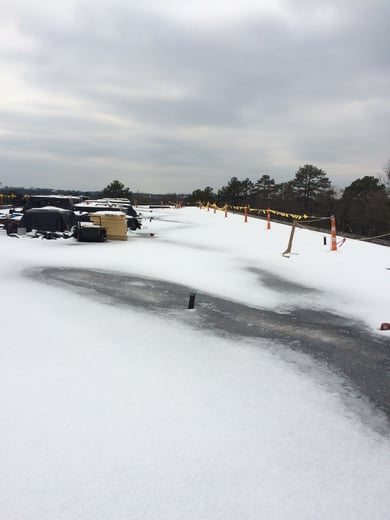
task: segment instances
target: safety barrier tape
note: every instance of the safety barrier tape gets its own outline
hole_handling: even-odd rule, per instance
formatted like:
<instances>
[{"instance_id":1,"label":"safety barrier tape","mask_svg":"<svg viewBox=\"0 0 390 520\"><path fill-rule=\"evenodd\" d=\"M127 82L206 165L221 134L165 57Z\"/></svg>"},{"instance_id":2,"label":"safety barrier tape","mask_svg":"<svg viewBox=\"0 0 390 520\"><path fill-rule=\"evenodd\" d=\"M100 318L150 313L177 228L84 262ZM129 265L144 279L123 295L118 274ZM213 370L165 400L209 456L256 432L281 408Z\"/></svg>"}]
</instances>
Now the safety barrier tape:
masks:
<instances>
[{"instance_id":1,"label":"safety barrier tape","mask_svg":"<svg viewBox=\"0 0 390 520\"><path fill-rule=\"evenodd\" d=\"M257 215L267 215L268 213L279 216L287 218L291 218L295 220L310 219L308 218L317 220L321 219L330 218L328 217L320 217L310 216L305 214L301 215L269 209L262 209L252 208L249 206L235 206L227 205L223 207L218 207L216 203L211 204L209 202L205 204L198 202L202 207L211 208L221 211L228 209L236 211L244 211L245 209L250 213L257 213Z\"/></svg>"}]
</instances>

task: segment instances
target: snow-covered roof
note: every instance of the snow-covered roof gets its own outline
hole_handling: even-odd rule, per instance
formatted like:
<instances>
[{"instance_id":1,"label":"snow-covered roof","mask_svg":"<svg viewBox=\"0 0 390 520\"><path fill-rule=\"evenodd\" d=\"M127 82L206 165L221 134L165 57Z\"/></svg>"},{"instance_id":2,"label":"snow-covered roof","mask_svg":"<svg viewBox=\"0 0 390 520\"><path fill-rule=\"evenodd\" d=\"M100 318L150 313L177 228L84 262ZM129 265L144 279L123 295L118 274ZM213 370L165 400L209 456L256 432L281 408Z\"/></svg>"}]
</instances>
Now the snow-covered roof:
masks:
<instances>
[{"instance_id":1,"label":"snow-covered roof","mask_svg":"<svg viewBox=\"0 0 390 520\"><path fill-rule=\"evenodd\" d=\"M216 334L212 322L202 321L202 312L186 310L187 292L206 293L251 307L261 327L261 308L278 313L282 330L284 316L307 310L329 312L359 321L383 339L378 329L380 321L390 321L389 248L348 239L336 252L322 242L324 234L297 227L290 259L282 256L289 239L291 227L273 222L267 231L265 221L236 215L186 208L179 210L155 210L147 228L123 242L79 243L72 239L52 241L10 238L0 230L1 343L0 412L1 463L0 510L3 518L104 520L108 519L231 520L252 519L381 520L389 516L390 442L385 418L344 379L311 356L298 352L299 329L289 326L298 339L290 344L266 338L266 319L263 336ZM176 284L182 289L173 309L165 306L165 292L150 295L147 289L154 279ZM127 293L144 297L145 307L124 304ZM42 267L56 273L56 283L46 280ZM338 351L338 334L325 339ZM105 273L110 291L105 295L100 292ZM87 281L82 272L70 277L74 268L91 273ZM148 303L158 301L154 312L147 312ZM369 358L371 351L368 343L363 354ZM378 356L378 364L385 359L384 350ZM134 276L149 283L132 282Z\"/></svg>"}]
</instances>

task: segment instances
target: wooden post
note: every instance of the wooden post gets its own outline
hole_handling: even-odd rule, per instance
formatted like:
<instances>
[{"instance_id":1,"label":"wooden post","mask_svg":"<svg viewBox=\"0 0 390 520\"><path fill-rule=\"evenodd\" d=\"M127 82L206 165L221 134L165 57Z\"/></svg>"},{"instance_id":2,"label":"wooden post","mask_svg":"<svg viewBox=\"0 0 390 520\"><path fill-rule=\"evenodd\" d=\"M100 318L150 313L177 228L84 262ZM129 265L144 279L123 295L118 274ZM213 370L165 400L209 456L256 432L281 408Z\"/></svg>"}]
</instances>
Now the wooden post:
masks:
<instances>
[{"instance_id":1,"label":"wooden post","mask_svg":"<svg viewBox=\"0 0 390 520\"><path fill-rule=\"evenodd\" d=\"M244 222L246 223L248 220L248 208L246 205L244 208Z\"/></svg>"},{"instance_id":2,"label":"wooden post","mask_svg":"<svg viewBox=\"0 0 390 520\"><path fill-rule=\"evenodd\" d=\"M288 244L287 249L281 254L284 256L285 256L291 252L293 240L294 235L297 221L295 220L293 220L293 222L291 230Z\"/></svg>"},{"instance_id":3,"label":"wooden post","mask_svg":"<svg viewBox=\"0 0 390 520\"><path fill-rule=\"evenodd\" d=\"M271 218L270 211L268 208L267 213L267 230L270 230L271 228Z\"/></svg>"}]
</instances>

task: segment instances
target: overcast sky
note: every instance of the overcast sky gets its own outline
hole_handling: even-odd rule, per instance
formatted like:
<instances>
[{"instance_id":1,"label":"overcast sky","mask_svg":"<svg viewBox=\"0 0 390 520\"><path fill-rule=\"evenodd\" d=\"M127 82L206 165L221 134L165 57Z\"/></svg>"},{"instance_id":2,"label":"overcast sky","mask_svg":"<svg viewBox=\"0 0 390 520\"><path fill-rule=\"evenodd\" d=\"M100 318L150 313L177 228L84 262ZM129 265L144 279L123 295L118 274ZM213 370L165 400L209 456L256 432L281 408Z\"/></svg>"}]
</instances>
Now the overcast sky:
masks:
<instances>
[{"instance_id":1,"label":"overcast sky","mask_svg":"<svg viewBox=\"0 0 390 520\"><path fill-rule=\"evenodd\" d=\"M390 0L193 0L142 0L141 5L134 0L69 0L60 3L49 0L0 0L0 183L9 186L100 189L117 178L133 191L160 192L188 192L211 185L216 191L233 176L255 180L267 173L278 182L290 180L301 165L313 164L324 170L334 185L342 188L363 175L381 175L390 157Z\"/></svg>"}]
</instances>

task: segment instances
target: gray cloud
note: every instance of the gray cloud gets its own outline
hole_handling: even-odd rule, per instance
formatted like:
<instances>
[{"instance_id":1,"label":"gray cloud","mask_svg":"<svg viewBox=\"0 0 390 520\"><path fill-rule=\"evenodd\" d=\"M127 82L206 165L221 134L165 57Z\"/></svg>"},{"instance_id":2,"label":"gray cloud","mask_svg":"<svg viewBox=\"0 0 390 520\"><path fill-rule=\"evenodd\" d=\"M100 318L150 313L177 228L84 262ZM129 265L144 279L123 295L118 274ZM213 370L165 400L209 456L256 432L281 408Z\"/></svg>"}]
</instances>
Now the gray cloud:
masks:
<instances>
[{"instance_id":1,"label":"gray cloud","mask_svg":"<svg viewBox=\"0 0 390 520\"><path fill-rule=\"evenodd\" d=\"M390 83L389 66L388 3L377 0L369 4L343 0L339 2L285 2L283 15L273 12L239 16L222 21L181 20L167 12L140 11L119 5L83 3L70 17L63 19L20 10L12 20L28 45L14 45L0 53L0 69L10 76L10 85L3 88L11 101L0 103L0 180L5 184L42 185L43 180L52 187L101 188L115 176L134 190L165 191L189 191L207 184L219 188L232 176L248 176L254 180L266 171L279 182L292 178L299 165L312 163L324 169L335 185L347 184L359 176L379 173L389 157L390 104L388 98Z\"/></svg>"}]
</instances>

